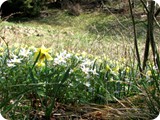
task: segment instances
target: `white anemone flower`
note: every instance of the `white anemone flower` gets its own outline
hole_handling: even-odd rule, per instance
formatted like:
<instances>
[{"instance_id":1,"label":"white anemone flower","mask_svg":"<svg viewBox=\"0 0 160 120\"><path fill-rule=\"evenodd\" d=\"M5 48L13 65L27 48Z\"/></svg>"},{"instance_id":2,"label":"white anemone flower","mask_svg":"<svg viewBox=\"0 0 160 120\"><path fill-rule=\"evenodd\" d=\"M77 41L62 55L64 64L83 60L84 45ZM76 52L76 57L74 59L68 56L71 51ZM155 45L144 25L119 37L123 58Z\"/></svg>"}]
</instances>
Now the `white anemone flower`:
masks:
<instances>
[{"instance_id":1,"label":"white anemone flower","mask_svg":"<svg viewBox=\"0 0 160 120\"><path fill-rule=\"evenodd\" d=\"M69 52L68 54L66 50L65 50L59 54L59 56L63 56L66 60L67 59L71 57L71 54Z\"/></svg>"},{"instance_id":2,"label":"white anemone flower","mask_svg":"<svg viewBox=\"0 0 160 120\"><path fill-rule=\"evenodd\" d=\"M11 54L11 57L14 58L18 58L18 56L14 54Z\"/></svg>"},{"instance_id":3,"label":"white anemone flower","mask_svg":"<svg viewBox=\"0 0 160 120\"><path fill-rule=\"evenodd\" d=\"M91 69L90 72L94 75L99 75L96 70L96 67L95 69Z\"/></svg>"},{"instance_id":4,"label":"white anemone flower","mask_svg":"<svg viewBox=\"0 0 160 120\"><path fill-rule=\"evenodd\" d=\"M78 61L82 61L83 57L82 59L82 56L79 56L75 55L75 57L77 60Z\"/></svg>"},{"instance_id":5,"label":"white anemone flower","mask_svg":"<svg viewBox=\"0 0 160 120\"><path fill-rule=\"evenodd\" d=\"M57 65L66 64L68 58L69 59L71 56L71 54L66 52L66 49L65 51L60 53L61 54L57 54L57 56L54 60L54 65Z\"/></svg>"},{"instance_id":6,"label":"white anemone flower","mask_svg":"<svg viewBox=\"0 0 160 120\"><path fill-rule=\"evenodd\" d=\"M10 62L7 62L7 66L10 67L15 67L16 65Z\"/></svg>"},{"instance_id":7,"label":"white anemone flower","mask_svg":"<svg viewBox=\"0 0 160 120\"><path fill-rule=\"evenodd\" d=\"M59 65L67 63L66 62L65 58L62 56L56 56L58 57L54 59L54 65Z\"/></svg>"},{"instance_id":8,"label":"white anemone flower","mask_svg":"<svg viewBox=\"0 0 160 120\"><path fill-rule=\"evenodd\" d=\"M9 61L12 63L21 63L21 60L23 59L19 58L15 58L15 57Z\"/></svg>"},{"instance_id":9,"label":"white anemone flower","mask_svg":"<svg viewBox=\"0 0 160 120\"><path fill-rule=\"evenodd\" d=\"M91 61L90 59L86 59L82 61L84 62L80 65L83 66L90 66L94 64L94 61Z\"/></svg>"},{"instance_id":10,"label":"white anemone flower","mask_svg":"<svg viewBox=\"0 0 160 120\"><path fill-rule=\"evenodd\" d=\"M28 49L28 50L24 48L21 48L19 54L20 56L27 57L33 53Z\"/></svg>"},{"instance_id":11,"label":"white anemone flower","mask_svg":"<svg viewBox=\"0 0 160 120\"><path fill-rule=\"evenodd\" d=\"M90 82L88 82L84 83L85 86L90 87L91 86Z\"/></svg>"},{"instance_id":12,"label":"white anemone flower","mask_svg":"<svg viewBox=\"0 0 160 120\"><path fill-rule=\"evenodd\" d=\"M12 57L14 58L11 58L11 59L7 61L7 66L10 67L15 67L16 65L14 64L19 63L21 63L22 58L17 58L19 57L13 54Z\"/></svg>"},{"instance_id":13,"label":"white anemone flower","mask_svg":"<svg viewBox=\"0 0 160 120\"><path fill-rule=\"evenodd\" d=\"M87 75L88 75L90 71L89 67L81 66L81 70Z\"/></svg>"}]
</instances>

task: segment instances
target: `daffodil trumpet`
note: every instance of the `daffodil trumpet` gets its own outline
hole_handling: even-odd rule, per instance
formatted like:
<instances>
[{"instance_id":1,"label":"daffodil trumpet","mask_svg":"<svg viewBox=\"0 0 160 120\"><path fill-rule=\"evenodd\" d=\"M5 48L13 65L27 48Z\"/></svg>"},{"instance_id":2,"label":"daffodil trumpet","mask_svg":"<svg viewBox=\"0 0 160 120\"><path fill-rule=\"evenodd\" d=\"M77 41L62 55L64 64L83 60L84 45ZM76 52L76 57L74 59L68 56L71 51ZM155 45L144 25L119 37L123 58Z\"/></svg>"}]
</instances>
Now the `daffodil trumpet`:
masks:
<instances>
[{"instance_id":1,"label":"daffodil trumpet","mask_svg":"<svg viewBox=\"0 0 160 120\"><path fill-rule=\"evenodd\" d=\"M36 51L34 56L35 60L35 62L33 66L34 68L35 65L40 67L41 66L45 66L45 61L49 61L54 59L50 56L49 51L49 49L48 49L43 46L42 47L37 49L37 51Z\"/></svg>"}]
</instances>

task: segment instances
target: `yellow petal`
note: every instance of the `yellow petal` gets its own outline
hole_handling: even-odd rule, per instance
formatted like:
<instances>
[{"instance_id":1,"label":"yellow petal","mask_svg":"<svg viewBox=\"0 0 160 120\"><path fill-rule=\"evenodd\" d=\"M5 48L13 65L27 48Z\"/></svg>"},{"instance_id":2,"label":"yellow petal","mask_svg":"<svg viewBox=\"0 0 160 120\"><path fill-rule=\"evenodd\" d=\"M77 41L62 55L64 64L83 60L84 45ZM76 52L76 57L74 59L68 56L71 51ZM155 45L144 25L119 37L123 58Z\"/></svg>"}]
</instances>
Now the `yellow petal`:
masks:
<instances>
[{"instance_id":1,"label":"yellow petal","mask_svg":"<svg viewBox=\"0 0 160 120\"><path fill-rule=\"evenodd\" d=\"M39 47L35 53L34 57L35 61L36 59L40 53L39 60L37 61L43 62L46 60L44 59L49 60L53 60L53 58L49 55L49 51L50 49L45 48L43 44L40 49Z\"/></svg>"},{"instance_id":2,"label":"yellow petal","mask_svg":"<svg viewBox=\"0 0 160 120\"><path fill-rule=\"evenodd\" d=\"M50 61L51 60L53 60L53 58L48 54L46 54L46 59Z\"/></svg>"},{"instance_id":3,"label":"yellow petal","mask_svg":"<svg viewBox=\"0 0 160 120\"><path fill-rule=\"evenodd\" d=\"M45 66L45 63L43 62L38 62L37 61L36 66L41 67Z\"/></svg>"}]
</instances>

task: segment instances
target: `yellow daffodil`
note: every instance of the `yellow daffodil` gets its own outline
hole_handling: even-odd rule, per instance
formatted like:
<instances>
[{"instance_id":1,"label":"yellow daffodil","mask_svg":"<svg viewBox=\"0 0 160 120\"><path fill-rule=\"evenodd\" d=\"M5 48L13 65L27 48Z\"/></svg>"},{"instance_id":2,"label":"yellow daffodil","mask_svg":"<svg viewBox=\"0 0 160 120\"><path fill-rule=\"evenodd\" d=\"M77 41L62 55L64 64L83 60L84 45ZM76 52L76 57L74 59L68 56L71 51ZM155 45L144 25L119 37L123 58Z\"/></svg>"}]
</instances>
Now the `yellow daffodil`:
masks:
<instances>
[{"instance_id":1,"label":"yellow daffodil","mask_svg":"<svg viewBox=\"0 0 160 120\"><path fill-rule=\"evenodd\" d=\"M3 52L4 50L4 48L2 47L0 47L0 51Z\"/></svg>"},{"instance_id":2,"label":"yellow daffodil","mask_svg":"<svg viewBox=\"0 0 160 120\"><path fill-rule=\"evenodd\" d=\"M43 46L39 48L38 48L35 53L34 56L35 61L36 60L39 54L39 57L38 62L41 63L42 63L46 60L51 61L49 60L53 60L54 59L50 56L49 51L51 49L48 49Z\"/></svg>"},{"instance_id":3,"label":"yellow daffodil","mask_svg":"<svg viewBox=\"0 0 160 120\"><path fill-rule=\"evenodd\" d=\"M130 72L130 68L127 66L125 69L127 74L128 73Z\"/></svg>"},{"instance_id":4,"label":"yellow daffodil","mask_svg":"<svg viewBox=\"0 0 160 120\"><path fill-rule=\"evenodd\" d=\"M84 59L87 55L87 54L84 50L82 53L82 57L84 57Z\"/></svg>"},{"instance_id":5,"label":"yellow daffodil","mask_svg":"<svg viewBox=\"0 0 160 120\"><path fill-rule=\"evenodd\" d=\"M3 55L4 49L3 47L0 47L0 56Z\"/></svg>"},{"instance_id":6,"label":"yellow daffodil","mask_svg":"<svg viewBox=\"0 0 160 120\"><path fill-rule=\"evenodd\" d=\"M45 66L45 63L41 61L39 62L38 63L37 61L36 66L41 67Z\"/></svg>"},{"instance_id":7,"label":"yellow daffodil","mask_svg":"<svg viewBox=\"0 0 160 120\"><path fill-rule=\"evenodd\" d=\"M107 64L106 66L106 70L109 71L111 70L110 66Z\"/></svg>"},{"instance_id":8,"label":"yellow daffodil","mask_svg":"<svg viewBox=\"0 0 160 120\"><path fill-rule=\"evenodd\" d=\"M146 75L150 77L152 74L151 70L148 70L146 73Z\"/></svg>"},{"instance_id":9,"label":"yellow daffodil","mask_svg":"<svg viewBox=\"0 0 160 120\"><path fill-rule=\"evenodd\" d=\"M118 74L119 72L119 68L120 70L119 66L117 66L112 69L113 73Z\"/></svg>"}]
</instances>

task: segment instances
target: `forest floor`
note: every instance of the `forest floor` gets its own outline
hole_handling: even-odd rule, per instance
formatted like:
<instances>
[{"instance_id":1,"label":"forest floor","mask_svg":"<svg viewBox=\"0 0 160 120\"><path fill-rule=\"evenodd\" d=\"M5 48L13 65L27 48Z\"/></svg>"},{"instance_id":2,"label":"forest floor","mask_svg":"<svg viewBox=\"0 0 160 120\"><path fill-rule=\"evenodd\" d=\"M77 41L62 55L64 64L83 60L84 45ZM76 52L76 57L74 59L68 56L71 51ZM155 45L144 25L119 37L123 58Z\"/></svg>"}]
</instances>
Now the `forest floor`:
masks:
<instances>
[{"instance_id":1,"label":"forest floor","mask_svg":"<svg viewBox=\"0 0 160 120\"><path fill-rule=\"evenodd\" d=\"M52 120L129 120L133 119L140 120L151 120L152 118L148 110L147 105L145 102L145 96L141 95L134 95L136 96L129 97L122 100L119 100L115 102L110 102L106 104L102 105L98 104L91 104L93 103L88 104L78 105L79 104L73 105L71 104L69 105L57 103L55 106L55 108L50 118ZM38 120L44 120L46 119L44 113L44 111L40 111L36 113L32 111L31 114L31 118L34 118L36 115Z\"/></svg>"},{"instance_id":2,"label":"forest floor","mask_svg":"<svg viewBox=\"0 0 160 120\"><path fill-rule=\"evenodd\" d=\"M42 14L42 16L37 18L32 19L24 18L13 20L3 21L0 25L1 36L4 36L9 46L15 45L19 46L23 45L39 47L43 44L47 47L55 48L55 52L58 51L65 50L78 52L82 52L84 51L90 54L103 56L104 54L112 59L118 59L124 55L129 56L133 53L130 52L134 49L134 43L132 22L128 16L129 15L123 16L120 14L116 14L109 15L101 12L83 13L79 16L69 16L66 11L54 10L48 10L46 14ZM118 100L113 103L108 103L104 105L91 104L85 105L66 105L59 103L56 104L51 120L71 119L76 120L80 119L83 120L111 120L138 119L150 119L148 114L148 110L147 106L145 102L145 96L141 95L136 95L131 97L125 98L122 100ZM138 25L137 33L138 43L140 47L141 57L143 56L144 45L146 37L146 20L142 19L138 20L137 17L137 27ZM43 113L36 113L39 119L44 119ZM155 32L155 36L156 38L160 37L158 33L160 32L158 27Z\"/></svg>"}]
</instances>

